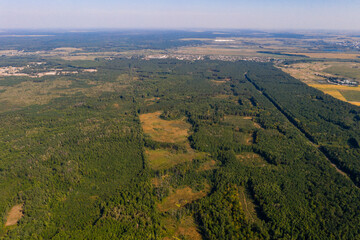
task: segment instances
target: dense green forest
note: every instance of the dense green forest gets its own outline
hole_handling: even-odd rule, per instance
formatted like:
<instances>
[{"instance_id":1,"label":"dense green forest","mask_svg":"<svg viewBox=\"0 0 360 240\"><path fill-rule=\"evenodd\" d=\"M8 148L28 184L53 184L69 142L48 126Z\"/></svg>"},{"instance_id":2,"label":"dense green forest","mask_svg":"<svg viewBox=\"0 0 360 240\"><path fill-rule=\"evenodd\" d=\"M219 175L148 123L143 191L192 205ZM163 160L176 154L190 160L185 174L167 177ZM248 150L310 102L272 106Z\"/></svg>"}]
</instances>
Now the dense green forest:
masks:
<instances>
[{"instance_id":1,"label":"dense green forest","mask_svg":"<svg viewBox=\"0 0 360 240\"><path fill-rule=\"evenodd\" d=\"M70 84L62 90L61 95L51 98L47 104L33 104L16 109L3 107L0 116L0 205L1 239L239 239L360 239L360 164L358 160L360 156L360 108L340 101L309 87L279 70L269 63L209 61L147 60L133 59L96 60L90 64L99 71L93 74L82 74L64 77ZM162 112L157 122L189 126L188 133L184 141L166 141L149 133L141 119L157 112ZM16 204L23 204L23 216L16 225L5 227L9 210ZM154 166L154 157L164 153L180 162ZM168 203L188 187L195 197L176 202L176 208ZM84 62L54 61L48 64L70 68L88 67ZM1 87L15 86L37 80L24 77L15 79L16 84L4 79L0 80ZM198 235L187 235L193 226ZM56 77L47 77L44 82L55 81ZM95 92L96 85L105 90ZM183 225L189 218L192 225Z\"/></svg>"}]
</instances>

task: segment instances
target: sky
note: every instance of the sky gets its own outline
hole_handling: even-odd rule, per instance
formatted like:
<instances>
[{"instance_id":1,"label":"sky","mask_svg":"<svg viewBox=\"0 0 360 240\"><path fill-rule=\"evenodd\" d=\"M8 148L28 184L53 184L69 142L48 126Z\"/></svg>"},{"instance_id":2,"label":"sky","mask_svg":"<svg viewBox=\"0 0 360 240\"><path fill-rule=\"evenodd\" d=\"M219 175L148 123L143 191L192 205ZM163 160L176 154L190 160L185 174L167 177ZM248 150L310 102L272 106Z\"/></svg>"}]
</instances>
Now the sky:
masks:
<instances>
[{"instance_id":1,"label":"sky","mask_svg":"<svg viewBox=\"0 0 360 240\"><path fill-rule=\"evenodd\" d=\"M360 0L220 0L146 0L31 0L0 0L0 29L30 28L35 29L85 29L108 28L131 29L199 29L298 29L353 30L360 30Z\"/></svg>"}]
</instances>

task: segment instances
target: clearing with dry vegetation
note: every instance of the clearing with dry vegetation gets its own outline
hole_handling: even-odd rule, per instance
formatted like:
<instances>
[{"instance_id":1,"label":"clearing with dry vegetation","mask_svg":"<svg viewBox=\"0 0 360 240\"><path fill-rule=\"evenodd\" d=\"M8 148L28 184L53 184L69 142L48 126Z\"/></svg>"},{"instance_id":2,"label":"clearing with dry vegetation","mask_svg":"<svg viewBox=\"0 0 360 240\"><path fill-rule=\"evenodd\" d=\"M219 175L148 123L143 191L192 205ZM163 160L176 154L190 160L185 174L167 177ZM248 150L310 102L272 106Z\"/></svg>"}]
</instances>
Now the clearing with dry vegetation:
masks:
<instances>
[{"instance_id":1,"label":"clearing with dry vegetation","mask_svg":"<svg viewBox=\"0 0 360 240\"><path fill-rule=\"evenodd\" d=\"M8 214L6 224L5 222L5 226L9 226L16 225L23 215L23 206L22 204L18 204L11 208L11 209Z\"/></svg>"},{"instance_id":2,"label":"clearing with dry vegetation","mask_svg":"<svg viewBox=\"0 0 360 240\"><path fill-rule=\"evenodd\" d=\"M207 155L206 153L198 152L197 152L189 147L186 153L178 153L168 149L159 149L153 150L147 149L146 152L149 162L150 167L155 170L166 169L167 169L176 165L180 163L188 162L196 158L203 158Z\"/></svg>"},{"instance_id":3,"label":"clearing with dry vegetation","mask_svg":"<svg viewBox=\"0 0 360 240\"><path fill-rule=\"evenodd\" d=\"M197 228L196 224L193 217L191 216L185 216L180 219L181 220L174 219L174 217L167 217L164 221L164 225L169 233L167 234L169 235L162 239L164 240L185 239L199 240L203 239Z\"/></svg>"},{"instance_id":4,"label":"clearing with dry vegetation","mask_svg":"<svg viewBox=\"0 0 360 240\"><path fill-rule=\"evenodd\" d=\"M161 142L176 143L186 142L189 135L190 124L183 119L179 120L164 120L159 117L163 113L160 111L157 112L144 114L140 114L140 121L141 121L144 133L149 135L153 140Z\"/></svg>"},{"instance_id":5,"label":"clearing with dry vegetation","mask_svg":"<svg viewBox=\"0 0 360 240\"><path fill-rule=\"evenodd\" d=\"M193 192L193 191L190 187L186 187L181 189L178 189L167 197L160 203L158 205L158 209L162 212L166 212L173 209L178 209L186 205L187 204L192 202L198 199L205 197L210 190L210 186L206 186L205 190L197 192Z\"/></svg>"}]
</instances>

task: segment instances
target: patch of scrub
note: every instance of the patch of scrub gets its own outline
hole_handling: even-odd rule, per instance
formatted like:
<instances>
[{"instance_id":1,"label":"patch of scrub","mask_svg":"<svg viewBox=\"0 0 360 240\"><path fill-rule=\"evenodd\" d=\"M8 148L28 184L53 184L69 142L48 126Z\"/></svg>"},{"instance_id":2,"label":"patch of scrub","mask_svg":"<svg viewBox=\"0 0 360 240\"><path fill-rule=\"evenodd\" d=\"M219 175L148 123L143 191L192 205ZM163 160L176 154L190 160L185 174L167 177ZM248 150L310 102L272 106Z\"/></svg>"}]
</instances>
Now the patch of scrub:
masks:
<instances>
[{"instance_id":1,"label":"patch of scrub","mask_svg":"<svg viewBox=\"0 0 360 240\"><path fill-rule=\"evenodd\" d=\"M157 112L144 114L140 115L140 121L141 121L144 133L149 135L153 140L161 142L173 143L177 143L186 142L189 135L190 124L183 119L179 120L164 120L159 117L163 113L160 111Z\"/></svg>"},{"instance_id":2,"label":"patch of scrub","mask_svg":"<svg viewBox=\"0 0 360 240\"><path fill-rule=\"evenodd\" d=\"M16 225L21 218L22 218L23 214L23 204L18 204L11 208L11 210L9 211L5 225L5 227L7 226L11 226Z\"/></svg>"},{"instance_id":3,"label":"patch of scrub","mask_svg":"<svg viewBox=\"0 0 360 240\"><path fill-rule=\"evenodd\" d=\"M207 153L197 152L192 149L188 149L186 153L180 153L172 152L171 150L167 149L161 149L151 150L149 149L145 151L148 158L150 167L155 170L166 169L167 169L180 163L188 162L196 158L202 158L206 157Z\"/></svg>"},{"instance_id":4,"label":"patch of scrub","mask_svg":"<svg viewBox=\"0 0 360 240\"><path fill-rule=\"evenodd\" d=\"M187 215L185 216L184 216L179 220L171 216L168 216L164 221L164 225L166 229L167 234L165 235L168 235L162 239L164 240L185 239L199 240L203 239L192 216Z\"/></svg>"},{"instance_id":5,"label":"patch of scrub","mask_svg":"<svg viewBox=\"0 0 360 240\"><path fill-rule=\"evenodd\" d=\"M248 153L243 153L236 156L238 160L246 166L257 167L264 167L268 165L269 165L266 161L265 159L264 159L258 154L251 152L246 152Z\"/></svg>"},{"instance_id":6,"label":"patch of scrub","mask_svg":"<svg viewBox=\"0 0 360 240\"><path fill-rule=\"evenodd\" d=\"M207 195L210 190L210 186L206 186L205 190L197 192L193 192L193 191L190 187L186 187L181 189L178 189L167 197L160 203L158 205L158 209L162 212L166 212L170 210L177 209L181 208L187 204L204 197Z\"/></svg>"}]
</instances>

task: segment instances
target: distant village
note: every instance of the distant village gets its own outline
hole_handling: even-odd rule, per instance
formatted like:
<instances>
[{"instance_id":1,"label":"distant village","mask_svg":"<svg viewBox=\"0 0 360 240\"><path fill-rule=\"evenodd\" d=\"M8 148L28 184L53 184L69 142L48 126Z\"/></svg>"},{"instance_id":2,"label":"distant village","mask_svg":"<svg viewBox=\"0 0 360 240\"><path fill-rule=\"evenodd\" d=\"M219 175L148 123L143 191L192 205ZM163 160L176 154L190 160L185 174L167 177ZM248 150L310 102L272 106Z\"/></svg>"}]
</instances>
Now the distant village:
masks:
<instances>
[{"instance_id":1,"label":"distant village","mask_svg":"<svg viewBox=\"0 0 360 240\"><path fill-rule=\"evenodd\" d=\"M246 57L240 56L220 55L204 55L184 54L155 54L153 55L149 55L142 57L142 58L146 60L155 59L170 59L185 60L192 61L209 59L210 60L231 61L233 61L232 62L241 60L243 61L264 62L271 62L278 61L278 59L276 59L269 57Z\"/></svg>"},{"instance_id":2,"label":"distant village","mask_svg":"<svg viewBox=\"0 0 360 240\"><path fill-rule=\"evenodd\" d=\"M345 41L338 42L335 44L342 47L346 47L354 49L360 49L360 41L350 41L349 40Z\"/></svg>"},{"instance_id":3,"label":"distant village","mask_svg":"<svg viewBox=\"0 0 360 240\"><path fill-rule=\"evenodd\" d=\"M358 82L352 79L343 78L339 77L327 76L319 74L315 74L315 75L326 79L328 83L338 85L351 86L356 87L360 84Z\"/></svg>"}]
</instances>

